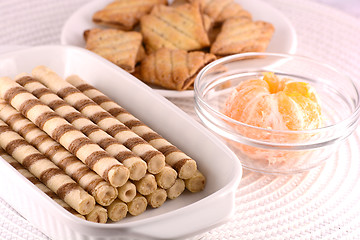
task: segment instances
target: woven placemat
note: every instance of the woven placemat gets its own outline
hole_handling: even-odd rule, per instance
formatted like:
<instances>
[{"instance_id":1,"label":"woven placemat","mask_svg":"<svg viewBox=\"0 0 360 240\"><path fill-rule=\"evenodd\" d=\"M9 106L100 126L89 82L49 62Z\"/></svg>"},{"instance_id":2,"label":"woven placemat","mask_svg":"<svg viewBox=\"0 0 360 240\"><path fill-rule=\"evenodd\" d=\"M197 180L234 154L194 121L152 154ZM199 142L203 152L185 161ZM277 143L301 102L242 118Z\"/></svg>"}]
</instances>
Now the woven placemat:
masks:
<instances>
[{"instance_id":1,"label":"woven placemat","mask_svg":"<svg viewBox=\"0 0 360 240\"><path fill-rule=\"evenodd\" d=\"M195 237L194 239L350 239L360 239L360 205L356 203L360 200L360 141L359 128L340 148L338 152L324 165L307 173L290 176L283 176L279 177L251 172L246 170L236 193L236 212L230 221L208 232ZM346 72L355 79L360 79L360 50L358 43L360 36L360 23L359 19L341 12L336 9L307 0L268 0L267 2L277 8L287 16L295 28L298 36L298 54L308 56L333 65L339 69ZM75 1L55 1L39 0L33 1L15 0L13 1L0 1L0 28L3 32L0 36L0 45L27 45L58 44L62 27L67 18L78 8L88 1L83 0ZM0 199L0 239L48 239L45 235L35 228L6 203ZM192 98L170 98L170 100L196 119Z\"/></svg>"}]
</instances>

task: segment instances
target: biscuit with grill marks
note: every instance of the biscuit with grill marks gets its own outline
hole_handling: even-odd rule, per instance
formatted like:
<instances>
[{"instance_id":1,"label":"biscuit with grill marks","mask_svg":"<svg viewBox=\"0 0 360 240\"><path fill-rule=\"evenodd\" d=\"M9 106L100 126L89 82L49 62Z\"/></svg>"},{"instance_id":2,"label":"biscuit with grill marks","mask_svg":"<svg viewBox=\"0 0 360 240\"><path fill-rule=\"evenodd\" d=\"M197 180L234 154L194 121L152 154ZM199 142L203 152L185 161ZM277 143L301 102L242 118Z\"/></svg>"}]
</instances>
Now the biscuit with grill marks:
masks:
<instances>
[{"instance_id":1,"label":"biscuit with grill marks","mask_svg":"<svg viewBox=\"0 0 360 240\"><path fill-rule=\"evenodd\" d=\"M232 0L189 0L189 2L196 2L200 4L202 12L212 18L212 20L216 23L220 23L230 18L237 17L239 17L251 19L252 17L250 13L244 9L243 9L241 5L237 3Z\"/></svg>"},{"instance_id":2,"label":"biscuit with grill marks","mask_svg":"<svg viewBox=\"0 0 360 240\"><path fill-rule=\"evenodd\" d=\"M194 4L184 4L177 7L172 7L160 5L155 6L150 14L146 15L141 18L140 25L147 51L150 53L161 48L189 50L197 50L209 46L209 41L205 27L204 28L203 18L199 8L199 4Z\"/></svg>"},{"instance_id":3,"label":"biscuit with grill marks","mask_svg":"<svg viewBox=\"0 0 360 240\"><path fill-rule=\"evenodd\" d=\"M220 34L216 38L215 42L212 44L210 52L216 55L221 55L221 56L239 53L248 52L261 52L265 51L269 44L275 29L273 25L269 23L262 21L252 21L248 19L240 18L234 18L227 20L223 25Z\"/></svg>"},{"instance_id":4,"label":"biscuit with grill marks","mask_svg":"<svg viewBox=\"0 0 360 240\"><path fill-rule=\"evenodd\" d=\"M171 6L175 6L173 7L179 6L190 2L186 1L188 0L173 0L171 4Z\"/></svg>"},{"instance_id":5,"label":"biscuit with grill marks","mask_svg":"<svg viewBox=\"0 0 360 240\"><path fill-rule=\"evenodd\" d=\"M141 44L138 51L136 58L136 63L141 62L146 56L146 52L142 44Z\"/></svg>"},{"instance_id":6,"label":"biscuit with grill marks","mask_svg":"<svg viewBox=\"0 0 360 240\"><path fill-rule=\"evenodd\" d=\"M167 0L117 0L112 2L102 9L96 12L93 16L93 21L98 24L118 28L124 30L132 30L139 21L142 16L148 14L156 4L167 4Z\"/></svg>"},{"instance_id":7,"label":"biscuit with grill marks","mask_svg":"<svg viewBox=\"0 0 360 240\"><path fill-rule=\"evenodd\" d=\"M176 50L163 48L147 56L143 61L141 65L141 78L144 82L161 86L168 89L181 90L186 90L191 86L198 72L208 63L216 59L216 57L212 54L205 53L200 51L191 52L187 52L183 50Z\"/></svg>"},{"instance_id":8,"label":"biscuit with grill marks","mask_svg":"<svg viewBox=\"0 0 360 240\"><path fill-rule=\"evenodd\" d=\"M112 62L122 68L128 72L133 72L138 58L138 54L141 49L142 37L140 33L136 32L125 32L121 30L113 29L101 29L93 28L95 29L87 30L84 34L86 41L86 48L90 50Z\"/></svg>"}]
</instances>

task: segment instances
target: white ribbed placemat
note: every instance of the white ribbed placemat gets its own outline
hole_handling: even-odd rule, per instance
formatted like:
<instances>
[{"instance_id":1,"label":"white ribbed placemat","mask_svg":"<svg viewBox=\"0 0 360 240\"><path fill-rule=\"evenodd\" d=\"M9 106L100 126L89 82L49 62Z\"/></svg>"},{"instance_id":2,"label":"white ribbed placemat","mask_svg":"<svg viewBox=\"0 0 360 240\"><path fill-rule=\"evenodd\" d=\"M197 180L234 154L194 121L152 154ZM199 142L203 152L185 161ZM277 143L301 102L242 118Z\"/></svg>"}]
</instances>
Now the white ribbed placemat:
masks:
<instances>
[{"instance_id":1,"label":"white ribbed placemat","mask_svg":"<svg viewBox=\"0 0 360 240\"><path fill-rule=\"evenodd\" d=\"M291 176L278 177L245 171L243 178L236 194L236 212L234 216L229 222L194 238L209 239L360 239L360 170L360 128L341 147L336 155L323 166L307 173ZM360 48L359 44L360 34L360 19L345 14L335 9L306 0L268 0L268 2L280 10L289 18L296 30L298 37L298 54L308 56L329 63L346 72L355 79L360 80ZM60 34L62 25L72 12L88 1L84 0L72 1L39 0L33 1L18 0L10 1L0 0L0 45L28 45L55 44L60 43ZM35 228L0 198L0 239L48 239L45 235ZM171 100L186 112L196 118L193 108L193 99L180 99L172 98ZM0 46L0 50L4 50L5 46Z\"/></svg>"}]
</instances>

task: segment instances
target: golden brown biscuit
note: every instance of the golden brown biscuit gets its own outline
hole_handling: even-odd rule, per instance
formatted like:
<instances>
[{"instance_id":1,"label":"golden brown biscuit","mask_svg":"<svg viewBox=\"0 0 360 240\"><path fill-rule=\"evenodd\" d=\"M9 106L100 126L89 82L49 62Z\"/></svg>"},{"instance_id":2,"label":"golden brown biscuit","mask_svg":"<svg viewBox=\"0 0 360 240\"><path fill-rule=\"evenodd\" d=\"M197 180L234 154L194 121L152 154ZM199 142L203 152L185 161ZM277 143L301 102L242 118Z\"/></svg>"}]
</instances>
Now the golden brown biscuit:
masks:
<instances>
[{"instance_id":1,"label":"golden brown biscuit","mask_svg":"<svg viewBox=\"0 0 360 240\"><path fill-rule=\"evenodd\" d=\"M273 25L269 23L261 21L252 21L248 19L242 18L232 18L225 21L222 27L220 34L216 38L215 42L212 44L210 52L217 55L227 55L245 52L261 52L265 51L270 41L275 30Z\"/></svg>"},{"instance_id":2,"label":"golden brown biscuit","mask_svg":"<svg viewBox=\"0 0 360 240\"><path fill-rule=\"evenodd\" d=\"M216 59L215 55L198 51L192 52L187 52L183 50L173 50L162 48L147 56L143 61L141 65L141 77L144 82L161 86L168 89L181 90L186 90L193 82L198 72L208 63Z\"/></svg>"},{"instance_id":3,"label":"golden brown biscuit","mask_svg":"<svg viewBox=\"0 0 360 240\"><path fill-rule=\"evenodd\" d=\"M150 12L155 5L160 4L167 4L167 0L117 0L110 3L103 9L97 12L93 16L93 21L98 24L114 27L124 30L131 30L139 21L142 16Z\"/></svg>"},{"instance_id":4,"label":"golden brown biscuit","mask_svg":"<svg viewBox=\"0 0 360 240\"><path fill-rule=\"evenodd\" d=\"M146 53L144 48L142 44L141 44L138 51L136 58L136 63L140 62L146 57Z\"/></svg>"},{"instance_id":5,"label":"golden brown biscuit","mask_svg":"<svg viewBox=\"0 0 360 240\"><path fill-rule=\"evenodd\" d=\"M153 8L151 14L143 16L141 19L141 29L146 47L149 53L161 48L189 50L197 50L209 46L209 40L206 31L204 27L203 18L198 4L184 4L177 7L170 7L162 5L158 5Z\"/></svg>"},{"instance_id":6,"label":"golden brown biscuit","mask_svg":"<svg viewBox=\"0 0 360 240\"><path fill-rule=\"evenodd\" d=\"M141 76L141 64L137 64L139 65L135 66L135 69L131 74L135 77L139 79L143 78Z\"/></svg>"},{"instance_id":7,"label":"golden brown biscuit","mask_svg":"<svg viewBox=\"0 0 360 240\"><path fill-rule=\"evenodd\" d=\"M125 32L120 30L112 29L99 29L95 28L87 31L84 34L86 41L86 48L91 51L92 51L105 58L129 72L133 72L134 70L138 55L138 53L141 48L142 37L140 33L136 32Z\"/></svg>"},{"instance_id":8,"label":"golden brown biscuit","mask_svg":"<svg viewBox=\"0 0 360 240\"><path fill-rule=\"evenodd\" d=\"M242 8L242 6L232 0L189 0L189 2L198 2L200 5L203 13L206 14L213 19L214 22L217 23L223 22L229 18L238 17L248 18L251 19L251 14L247 11Z\"/></svg>"},{"instance_id":9,"label":"golden brown biscuit","mask_svg":"<svg viewBox=\"0 0 360 240\"><path fill-rule=\"evenodd\" d=\"M188 0L173 0L171 4L171 6L175 6L173 7L179 6L190 2L186 1Z\"/></svg>"},{"instance_id":10,"label":"golden brown biscuit","mask_svg":"<svg viewBox=\"0 0 360 240\"><path fill-rule=\"evenodd\" d=\"M207 33L208 32L209 32L212 27L213 27L213 23L214 23L212 18L206 14L202 14L204 27Z\"/></svg>"},{"instance_id":11,"label":"golden brown biscuit","mask_svg":"<svg viewBox=\"0 0 360 240\"><path fill-rule=\"evenodd\" d=\"M215 26L210 28L208 32L209 39L211 44L212 45L221 31L221 25L217 26Z\"/></svg>"}]
</instances>

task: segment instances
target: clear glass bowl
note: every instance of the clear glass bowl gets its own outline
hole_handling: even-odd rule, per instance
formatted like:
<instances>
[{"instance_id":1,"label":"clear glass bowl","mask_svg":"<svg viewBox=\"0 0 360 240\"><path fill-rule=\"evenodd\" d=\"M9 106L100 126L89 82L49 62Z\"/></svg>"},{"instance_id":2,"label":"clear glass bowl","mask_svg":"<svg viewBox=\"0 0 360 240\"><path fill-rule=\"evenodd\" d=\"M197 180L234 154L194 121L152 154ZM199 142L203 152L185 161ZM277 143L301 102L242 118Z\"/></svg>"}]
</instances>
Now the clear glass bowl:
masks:
<instances>
[{"instance_id":1,"label":"clear glass bowl","mask_svg":"<svg viewBox=\"0 0 360 240\"><path fill-rule=\"evenodd\" d=\"M225 140L228 146L236 153L244 168L264 173L279 174L291 174L303 172L318 166L327 160L344 140L354 131L358 124L360 112L359 108L360 102L359 87L346 75L332 67L308 58L291 55L271 53L247 53L229 56L219 59L203 68L196 78L194 86L195 96L195 110L204 125ZM273 72L280 77L290 78L296 81L307 82L315 88L318 94L324 118L324 126L318 129L303 131L282 131L256 127L248 125L232 119L222 113L226 100L236 86L244 80L262 77L262 72Z\"/></svg>"}]
</instances>

